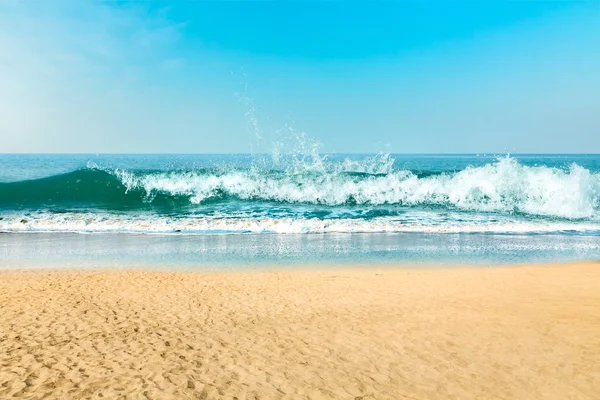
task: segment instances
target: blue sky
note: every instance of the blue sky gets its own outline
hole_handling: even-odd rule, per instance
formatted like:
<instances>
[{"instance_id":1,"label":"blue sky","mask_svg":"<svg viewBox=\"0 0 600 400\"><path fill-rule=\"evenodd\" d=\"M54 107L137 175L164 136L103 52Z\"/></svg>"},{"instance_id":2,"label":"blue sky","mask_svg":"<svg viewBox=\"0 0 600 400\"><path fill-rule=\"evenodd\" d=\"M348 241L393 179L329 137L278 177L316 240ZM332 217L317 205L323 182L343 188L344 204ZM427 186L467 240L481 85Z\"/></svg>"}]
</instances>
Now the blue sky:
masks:
<instances>
[{"instance_id":1,"label":"blue sky","mask_svg":"<svg viewBox=\"0 0 600 400\"><path fill-rule=\"evenodd\" d=\"M600 2L399 1L395 2L296 2L90 1L55 0L51 2L0 0L0 152L172 152L217 153L270 151L275 143L283 143L283 151L291 150L295 136L304 133L325 152L476 153L563 152L600 152Z\"/></svg>"}]
</instances>

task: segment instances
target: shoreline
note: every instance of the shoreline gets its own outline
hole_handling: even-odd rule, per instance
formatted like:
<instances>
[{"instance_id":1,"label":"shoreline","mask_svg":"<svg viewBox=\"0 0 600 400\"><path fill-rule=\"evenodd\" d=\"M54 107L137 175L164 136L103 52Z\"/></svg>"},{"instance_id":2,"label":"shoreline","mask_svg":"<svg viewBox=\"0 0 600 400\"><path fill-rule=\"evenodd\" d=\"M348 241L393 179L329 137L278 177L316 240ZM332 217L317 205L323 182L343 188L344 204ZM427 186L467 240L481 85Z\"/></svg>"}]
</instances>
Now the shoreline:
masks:
<instances>
[{"instance_id":1,"label":"shoreline","mask_svg":"<svg viewBox=\"0 0 600 400\"><path fill-rule=\"evenodd\" d=\"M317 273L359 271L367 272L380 269L392 271L405 271L409 272L454 270L452 271L473 270L559 268L573 266L600 266L600 260L588 259L588 260L560 261L552 263L540 262L488 263L471 260L462 263L442 261L425 261L418 263L404 260L384 262L352 262L343 260L332 262L323 261L310 263L294 261L283 262L269 261L255 263L250 266L241 262L229 263L223 261L219 263L199 263L195 265L163 264L149 265L143 262L126 262L118 263L108 260L104 260L83 266L80 261L73 261L60 263L53 261L48 263L27 261L21 262L0 263L0 277L4 274L44 274L95 274L110 273L193 274L206 275L242 274L296 273L309 272Z\"/></svg>"},{"instance_id":2,"label":"shoreline","mask_svg":"<svg viewBox=\"0 0 600 400\"><path fill-rule=\"evenodd\" d=\"M412 398L416 399L481 398L592 399L600 387L600 264L595 262L477 267L460 265L449 267L395 267L383 264L368 264L362 267L230 271L76 270L2 270L0 276L0 397L99 398L137 397L156 399L183 398Z\"/></svg>"},{"instance_id":3,"label":"shoreline","mask_svg":"<svg viewBox=\"0 0 600 400\"><path fill-rule=\"evenodd\" d=\"M412 265L495 265L570 262L600 259L599 237L548 235L530 236L510 235L398 234L236 235L176 236L109 234L55 234L0 234L0 259L5 266L14 265L28 267L63 266L89 268L118 266L126 269L132 266L153 269L226 269L232 267L264 269L271 265L293 268L297 266L362 265L395 264Z\"/></svg>"}]
</instances>

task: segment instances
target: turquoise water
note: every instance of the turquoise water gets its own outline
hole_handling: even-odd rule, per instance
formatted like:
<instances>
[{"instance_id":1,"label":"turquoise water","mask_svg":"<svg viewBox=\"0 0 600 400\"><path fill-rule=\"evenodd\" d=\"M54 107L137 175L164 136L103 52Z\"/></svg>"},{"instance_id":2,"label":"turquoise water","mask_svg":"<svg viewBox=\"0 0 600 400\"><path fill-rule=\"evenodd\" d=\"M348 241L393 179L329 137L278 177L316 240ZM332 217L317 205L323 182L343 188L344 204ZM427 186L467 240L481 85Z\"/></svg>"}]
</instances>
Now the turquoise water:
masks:
<instances>
[{"instance_id":1,"label":"turquoise water","mask_svg":"<svg viewBox=\"0 0 600 400\"><path fill-rule=\"evenodd\" d=\"M378 155L281 157L238 155L211 156L202 155L0 155L0 232L119 232L188 234L398 232L441 232L552 233L598 235L600 230L600 157L591 155L515 156L407 156L382 154Z\"/></svg>"},{"instance_id":2,"label":"turquoise water","mask_svg":"<svg viewBox=\"0 0 600 400\"><path fill-rule=\"evenodd\" d=\"M37 254L51 255L41 244L61 240L83 248L83 253L61 251L64 257L77 258L86 254L111 253L102 243L120 248L119 243L144 243L164 249L162 255L122 247L119 254L149 254L146 261L170 258L184 263L202 260L213 263L227 259L299 262L303 261L362 260L397 261L434 260L448 262L468 258L478 262L525 262L600 258L600 155L336 155L296 154L282 155L0 155L0 233L0 255L7 260L27 259L25 248L38 245Z\"/></svg>"}]
</instances>

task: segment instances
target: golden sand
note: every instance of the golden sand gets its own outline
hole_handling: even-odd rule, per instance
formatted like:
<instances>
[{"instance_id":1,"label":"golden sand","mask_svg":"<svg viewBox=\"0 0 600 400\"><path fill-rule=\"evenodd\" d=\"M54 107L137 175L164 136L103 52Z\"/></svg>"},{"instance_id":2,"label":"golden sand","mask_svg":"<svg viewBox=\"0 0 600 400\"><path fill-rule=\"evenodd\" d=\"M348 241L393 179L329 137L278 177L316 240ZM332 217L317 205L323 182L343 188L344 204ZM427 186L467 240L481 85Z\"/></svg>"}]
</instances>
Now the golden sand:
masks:
<instances>
[{"instance_id":1,"label":"golden sand","mask_svg":"<svg viewBox=\"0 0 600 400\"><path fill-rule=\"evenodd\" d=\"M570 265L486 268L404 269L370 267L351 269L211 273L131 272L98 271L0 272L0 398L205 399L333 398L342 399L600 399L600 263Z\"/></svg>"}]
</instances>

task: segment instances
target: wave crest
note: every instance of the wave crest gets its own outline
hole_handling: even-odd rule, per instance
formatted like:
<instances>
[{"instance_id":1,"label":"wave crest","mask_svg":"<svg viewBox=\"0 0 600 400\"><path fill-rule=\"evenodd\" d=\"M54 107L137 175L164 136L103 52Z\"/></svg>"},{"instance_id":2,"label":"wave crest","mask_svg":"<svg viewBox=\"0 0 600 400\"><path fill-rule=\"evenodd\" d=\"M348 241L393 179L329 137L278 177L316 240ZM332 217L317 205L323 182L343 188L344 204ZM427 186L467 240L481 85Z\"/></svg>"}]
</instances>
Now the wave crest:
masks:
<instances>
[{"instance_id":1,"label":"wave crest","mask_svg":"<svg viewBox=\"0 0 600 400\"><path fill-rule=\"evenodd\" d=\"M233 197L242 200L251 200L314 204L330 206L355 205L433 206L472 211L515 213L576 219L593 217L597 214L600 203L600 175L574 164L567 170L542 166L532 167L522 165L515 158L505 157L494 163L479 167L468 167L462 171L422 177L408 170L391 170L387 163L377 164L379 168L357 168L357 164L345 160L340 167L328 170L295 172L271 170L232 170L221 172L165 172L142 174L119 170L113 172L128 190L142 190L150 200L159 194L174 196L186 196L192 204L201 204L205 201ZM381 165L388 171L382 174Z\"/></svg>"}]
</instances>

